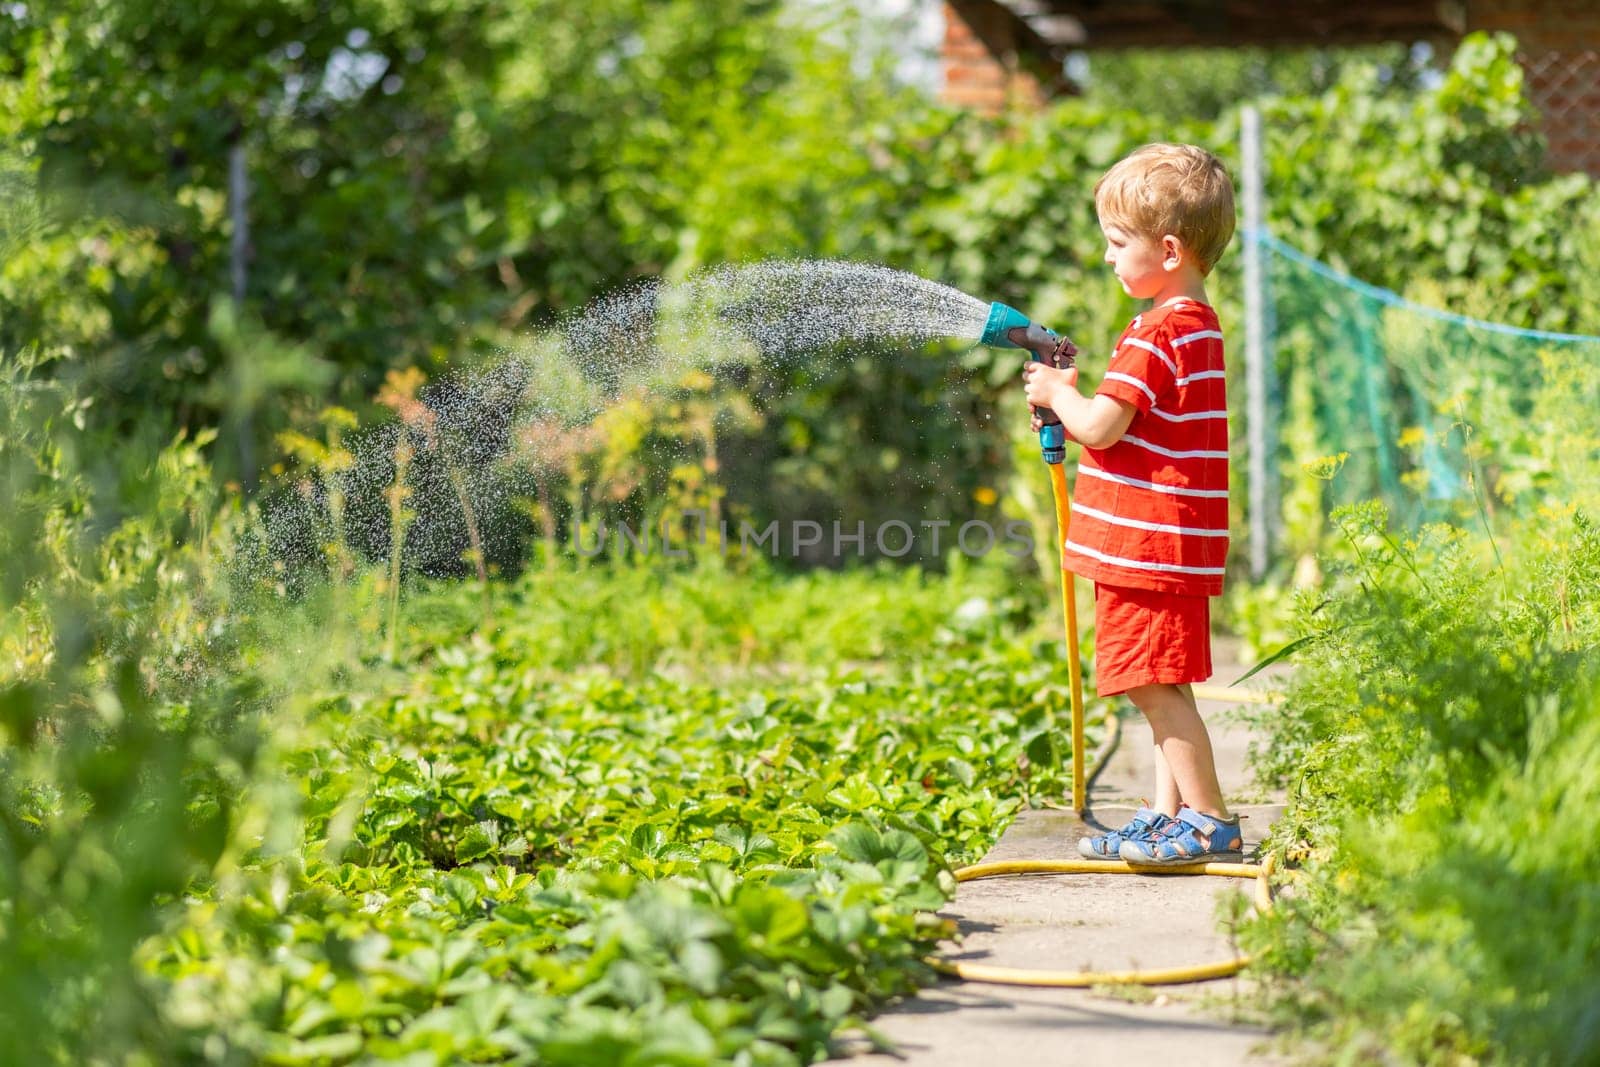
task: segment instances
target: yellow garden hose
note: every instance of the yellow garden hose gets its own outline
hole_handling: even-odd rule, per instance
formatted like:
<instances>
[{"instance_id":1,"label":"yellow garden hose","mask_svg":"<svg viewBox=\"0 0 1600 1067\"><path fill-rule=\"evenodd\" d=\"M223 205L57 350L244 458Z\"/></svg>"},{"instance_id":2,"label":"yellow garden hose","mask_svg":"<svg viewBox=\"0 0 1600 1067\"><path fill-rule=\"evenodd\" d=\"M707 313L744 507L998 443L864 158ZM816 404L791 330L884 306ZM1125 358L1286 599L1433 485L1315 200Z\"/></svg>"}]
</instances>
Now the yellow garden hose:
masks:
<instances>
[{"instance_id":1,"label":"yellow garden hose","mask_svg":"<svg viewBox=\"0 0 1600 1067\"><path fill-rule=\"evenodd\" d=\"M1165 985L1207 980L1235 975L1250 961L1243 955L1215 963L1139 971L1059 971L1022 969L928 959L936 971L966 980L1008 985L1044 987L1086 987L1099 984ZM1057 543L1063 557L1062 593L1071 694L1072 736L1072 809L1082 817L1087 808L1087 783L1105 764L1121 731L1115 715L1107 716L1108 739L1097 751L1094 766L1086 771L1084 764L1084 717L1075 594L1075 576L1065 568L1064 545L1070 521L1070 505L1063 463L1048 464L1051 476L1058 529ZM990 862L964 867L954 871L958 883L1009 875L1079 873L1106 874L1204 875L1256 879L1255 906L1262 913L1272 908L1271 876L1275 859L1270 853L1262 864L1200 863L1155 869L1136 868L1124 862L1082 860ZM1210 699L1265 700L1252 692L1233 693L1197 685L1195 694Z\"/></svg>"},{"instance_id":2,"label":"yellow garden hose","mask_svg":"<svg viewBox=\"0 0 1600 1067\"><path fill-rule=\"evenodd\" d=\"M1065 540L1070 523L1070 496L1067 490L1064 463L1049 463L1048 467L1051 477L1058 532L1057 542L1062 564L1062 595L1070 686L1072 767L1072 808L1081 815L1088 808L1084 759L1084 711L1076 609L1075 576L1065 568Z\"/></svg>"},{"instance_id":3,"label":"yellow garden hose","mask_svg":"<svg viewBox=\"0 0 1600 1067\"><path fill-rule=\"evenodd\" d=\"M1226 703L1272 704L1282 698L1280 693L1233 689L1229 687L1200 684L1196 684L1191 687L1196 698Z\"/></svg>"},{"instance_id":4,"label":"yellow garden hose","mask_svg":"<svg viewBox=\"0 0 1600 1067\"><path fill-rule=\"evenodd\" d=\"M1246 954L1211 963L1145 970L1109 971L1020 969L929 958L935 971L965 980L1013 986L1080 988L1103 984L1167 985L1209 980L1235 975L1250 962ZM982 863L958 869L955 874L958 883L1006 875L1074 873L1112 874L1201 875L1256 879L1255 906L1260 913L1272 908L1271 876L1275 867L1275 857L1270 853L1261 864L1227 863L1202 863L1157 869L1135 868L1124 862L1080 860L1046 861L1015 861Z\"/></svg>"}]
</instances>

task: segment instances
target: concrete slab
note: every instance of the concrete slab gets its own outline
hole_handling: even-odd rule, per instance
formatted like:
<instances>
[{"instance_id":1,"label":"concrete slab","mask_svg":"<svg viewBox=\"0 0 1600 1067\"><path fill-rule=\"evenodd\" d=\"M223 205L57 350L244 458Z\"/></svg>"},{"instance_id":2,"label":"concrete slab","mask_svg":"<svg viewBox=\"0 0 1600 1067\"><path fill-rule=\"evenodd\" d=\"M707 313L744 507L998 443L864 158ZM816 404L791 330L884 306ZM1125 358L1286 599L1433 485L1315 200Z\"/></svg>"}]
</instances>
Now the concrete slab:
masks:
<instances>
[{"instance_id":1,"label":"concrete slab","mask_svg":"<svg viewBox=\"0 0 1600 1067\"><path fill-rule=\"evenodd\" d=\"M966 1067L983 1063L1056 1064L1179 1062L1188 1065L1274 1064L1285 1061L1267 1048L1267 1031L1242 1022L1252 1001L1248 980L1235 978L1161 988L1040 989L944 981L878 1017L872 1024L895 1045L897 1055L878 1053L849 1058L855 1067ZM1020 875L965 883L943 914L957 922L961 937L945 949L949 959L1031 969L1142 969L1214 962L1239 955L1219 921L1222 897L1252 890L1249 881L1192 875ZM1120 746L1091 788L1089 824L1068 811L1041 809L1023 811L984 860L1077 859L1077 838L1122 823L1153 786L1154 762L1148 725L1129 707ZM1251 735L1225 701L1202 700L1201 709L1211 734L1220 778L1231 805L1247 817L1244 828L1247 855L1283 810L1282 798L1260 789L1251 781L1243 758ZM1217 669L1218 683L1231 682L1245 670L1225 661Z\"/></svg>"},{"instance_id":2,"label":"concrete slab","mask_svg":"<svg viewBox=\"0 0 1600 1067\"><path fill-rule=\"evenodd\" d=\"M848 1060L859 1067L899 1064L914 1067L1021 1065L1182 1064L1186 1067L1235 1067L1242 1063L1277 1063L1262 1051L1266 1033L1226 1021L1226 1016L1206 1015L1164 993L1141 1004L1087 991L1034 989L955 984L937 986L876 1022L894 1041L899 1055L875 1053Z\"/></svg>"}]
</instances>

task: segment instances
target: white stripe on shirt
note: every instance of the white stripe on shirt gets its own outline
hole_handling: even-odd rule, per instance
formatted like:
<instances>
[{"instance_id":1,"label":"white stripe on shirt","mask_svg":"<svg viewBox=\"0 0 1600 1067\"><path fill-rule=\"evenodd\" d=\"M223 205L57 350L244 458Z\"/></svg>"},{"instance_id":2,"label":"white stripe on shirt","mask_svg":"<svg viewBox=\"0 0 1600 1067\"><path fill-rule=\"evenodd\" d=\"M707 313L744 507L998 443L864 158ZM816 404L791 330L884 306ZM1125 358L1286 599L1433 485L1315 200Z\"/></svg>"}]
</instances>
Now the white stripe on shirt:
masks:
<instances>
[{"instance_id":1,"label":"white stripe on shirt","mask_svg":"<svg viewBox=\"0 0 1600 1067\"><path fill-rule=\"evenodd\" d=\"M1218 340L1223 340L1223 335L1217 330L1201 330L1173 340L1171 344L1175 347L1206 338L1214 338Z\"/></svg>"},{"instance_id":2,"label":"white stripe on shirt","mask_svg":"<svg viewBox=\"0 0 1600 1067\"><path fill-rule=\"evenodd\" d=\"M1153 404L1156 399L1155 393L1143 382L1135 377L1117 372L1107 372L1102 380L1116 380L1134 386L1143 391L1150 399Z\"/></svg>"},{"instance_id":3,"label":"white stripe on shirt","mask_svg":"<svg viewBox=\"0 0 1600 1067\"><path fill-rule=\"evenodd\" d=\"M1072 513L1090 516L1112 525L1149 531L1208 537L1228 537L1230 532L1226 529L1212 529L1151 522L1114 515L1082 504L1073 505Z\"/></svg>"},{"instance_id":4,"label":"white stripe on shirt","mask_svg":"<svg viewBox=\"0 0 1600 1067\"><path fill-rule=\"evenodd\" d=\"M1225 567L1194 567L1137 560L1114 556L1092 549L1068 539L1063 544L1067 550L1077 552L1103 563L1132 569L1187 574L1212 575L1225 575Z\"/></svg>"},{"instance_id":5,"label":"white stripe on shirt","mask_svg":"<svg viewBox=\"0 0 1600 1067\"><path fill-rule=\"evenodd\" d=\"M1173 450L1162 447L1130 434L1124 434L1121 440L1164 456L1177 459L1195 458L1206 459L1229 459L1229 452L1212 450Z\"/></svg>"},{"instance_id":6,"label":"white stripe on shirt","mask_svg":"<svg viewBox=\"0 0 1600 1067\"><path fill-rule=\"evenodd\" d=\"M1199 372L1177 379L1175 384L1179 386L1184 386L1194 381L1212 379L1225 379L1226 375L1225 371L1221 370L1211 370Z\"/></svg>"},{"instance_id":7,"label":"white stripe on shirt","mask_svg":"<svg viewBox=\"0 0 1600 1067\"><path fill-rule=\"evenodd\" d=\"M1229 414L1224 410L1203 411L1183 414L1174 414L1166 412L1158 408L1152 407L1149 413L1166 421L1177 423L1201 420L1219 419L1226 420Z\"/></svg>"},{"instance_id":8,"label":"white stripe on shirt","mask_svg":"<svg viewBox=\"0 0 1600 1067\"><path fill-rule=\"evenodd\" d=\"M1114 474L1099 468L1079 465L1078 474L1133 487L1146 489L1165 494L1207 499L1227 499L1229 494L1227 489L1217 490L1194 489L1151 482Z\"/></svg>"},{"instance_id":9,"label":"white stripe on shirt","mask_svg":"<svg viewBox=\"0 0 1600 1067\"><path fill-rule=\"evenodd\" d=\"M1122 346L1133 346L1147 351L1157 356L1167 367L1173 375L1177 376L1177 368L1174 360L1156 345L1136 338L1127 338L1122 342Z\"/></svg>"}]
</instances>

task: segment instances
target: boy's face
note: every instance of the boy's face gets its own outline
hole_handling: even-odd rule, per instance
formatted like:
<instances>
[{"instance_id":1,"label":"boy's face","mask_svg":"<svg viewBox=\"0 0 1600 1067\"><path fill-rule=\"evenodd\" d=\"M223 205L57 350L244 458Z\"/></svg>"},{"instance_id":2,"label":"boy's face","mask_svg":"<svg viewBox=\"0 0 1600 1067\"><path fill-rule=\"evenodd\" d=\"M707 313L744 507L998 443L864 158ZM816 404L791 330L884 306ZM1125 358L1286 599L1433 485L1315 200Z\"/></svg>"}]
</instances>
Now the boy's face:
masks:
<instances>
[{"instance_id":1,"label":"boy's face","mask_svg":"<svg viewBox=\"0 0 1600 1067\"><path fill-rule=\"evenodd\" d=\"M1100 224L1107 243L1105 262L1110 265L1127 294L1137 299L1151 299L1160 292L1167 278L1172 250L1165 248L1163 241L1135 234L1115 224L1101 220Z\"/></svg>"}]
</instances>

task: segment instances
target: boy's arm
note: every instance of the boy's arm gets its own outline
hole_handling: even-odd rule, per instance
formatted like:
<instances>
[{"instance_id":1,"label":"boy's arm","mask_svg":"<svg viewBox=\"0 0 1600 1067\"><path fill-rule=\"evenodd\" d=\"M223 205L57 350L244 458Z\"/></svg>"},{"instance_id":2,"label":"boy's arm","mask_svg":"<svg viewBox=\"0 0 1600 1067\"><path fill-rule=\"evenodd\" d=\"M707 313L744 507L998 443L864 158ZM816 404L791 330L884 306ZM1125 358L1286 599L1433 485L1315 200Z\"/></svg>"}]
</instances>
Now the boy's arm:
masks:
<instances>
[{"instance_id":1,"label":"boy's arm","mask_svg":"<svg viewBox=\"0 0 1600 1067\"><path fill-rule=\"evenodd\" d=\"M1102 394L1086 397L1077 390L1077 368L1059 370L1031 360L1023 369L1026 398L1031 405L1050 407L1060 419L1069 438L1091 449L1105 449L1122 438L1137 411L1133 404Z\"/></svg>"}]
</instances>

